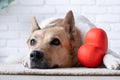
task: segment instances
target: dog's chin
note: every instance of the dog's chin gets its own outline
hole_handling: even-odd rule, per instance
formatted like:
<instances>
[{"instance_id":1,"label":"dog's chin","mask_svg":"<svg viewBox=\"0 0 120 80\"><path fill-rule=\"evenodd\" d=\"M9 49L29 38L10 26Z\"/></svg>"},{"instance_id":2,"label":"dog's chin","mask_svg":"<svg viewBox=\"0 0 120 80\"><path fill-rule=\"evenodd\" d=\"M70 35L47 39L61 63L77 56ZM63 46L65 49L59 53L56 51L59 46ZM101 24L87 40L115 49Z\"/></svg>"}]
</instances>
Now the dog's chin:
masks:
<instances>
[{"instance_id":1,"label":"dog's chin","mask_svg":"<svg viewBox=\"0 0 120 80\"><path fill-rule=\"evenodd\" d=\"M55 69L53 68L59 68L59 65L56 64L51 67L51 68Z\"/></svg>"},{"instance_id":2,"label":"dog's chin","mask_svg":"<svg viewBox=\"0 0 120 80\"><path fill-rule=\"evenodd\" d=\"M38 62L30 61L29 68L32 69L50 69L59 68L59 65L55 64L51 66L50 66L45 62Z\"/></svg>"},{"instance_id":3,"label":"dog's chin","mask_svg":"<svg viewBox=\"0 0 120 80\"><path fill-rule=\"evenodd\" d=\"M49 68L43 65L34 65L33 67L31 64L29 68L32 69L47 69Z\"/></svg>"},{"instance_id":4,"label":"dog's chin","mask_svg":"<svg viewBox=\"0 0 120 80\"><path fill-rule=\"evenodd\" d=\"M59 66L57 65L53 65L55 66L50 67L43 65L33 65L35 66L31 65L30 66L29 68L32 69L52 69L59 68Z\"/></svg>"},{"instance_id":5,"label":"dog's chin","mask_svg":"<svg viewBox=\"0 0 120 80\"><path fill-rule=\"evenodd\" d=\"M30 62L29 68L34 69L48 69L49 68L47 64L48 63L43 62L39 62L31 61Z\"/></svg>"}]
</instances>

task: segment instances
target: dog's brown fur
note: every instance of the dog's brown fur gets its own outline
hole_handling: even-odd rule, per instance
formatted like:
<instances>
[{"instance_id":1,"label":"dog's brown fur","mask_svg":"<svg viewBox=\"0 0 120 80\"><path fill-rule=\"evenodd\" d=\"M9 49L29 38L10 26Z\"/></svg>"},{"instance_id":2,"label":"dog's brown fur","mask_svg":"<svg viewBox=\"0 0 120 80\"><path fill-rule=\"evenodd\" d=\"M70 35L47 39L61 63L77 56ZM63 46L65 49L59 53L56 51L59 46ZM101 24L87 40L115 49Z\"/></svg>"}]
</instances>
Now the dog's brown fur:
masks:
<instances>
[{"instance_id":1,"label":"dog's brown fur","mask_svg":"<svg viewBox=\"0 0 120 80\"><path fill-rule=\"evenodd\" d=\"M75 26L74 17L72 11L69 11L65 17L65 18L58 19L51 22L52 23L54 23L54 25L49 25L44 28L45 29L40 29L40 28L35 18L34 19L33 24L33 28L30 36L27 42L30 50L30 54L33 50L38 49L44 52L44 56L45 56L44 62L47 63L47 68L51 68L55 65L57 65L61 68L66 67L71 67L76 66L78 65L77 54L78 49L80 46L82 42L80 32ZM50 43L53 38L56 38L60 40L60 45L56 46L55 45L51 45ZM30 45L30 41L31 39L35 39L37 42L37 44L33 46Z\"/></svg>"}]
</instances>

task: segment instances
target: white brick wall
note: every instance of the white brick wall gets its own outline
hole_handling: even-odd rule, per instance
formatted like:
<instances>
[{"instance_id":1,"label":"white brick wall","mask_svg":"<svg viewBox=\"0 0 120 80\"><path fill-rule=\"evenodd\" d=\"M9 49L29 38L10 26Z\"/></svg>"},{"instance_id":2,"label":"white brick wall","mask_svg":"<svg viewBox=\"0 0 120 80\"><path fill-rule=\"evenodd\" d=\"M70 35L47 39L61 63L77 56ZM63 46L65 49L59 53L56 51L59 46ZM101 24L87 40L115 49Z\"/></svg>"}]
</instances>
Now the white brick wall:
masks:
<instances>
[{"instance_id":1,"label":"white brick wall","mask_svg":"<svg viewBox=\"0 0 120 80\"><path fill-rule=\"evenodd\" d=\"M107 32L110 44L109 44L111 48L115 49L120 51L120 0L15 0L9 7L4 9L5 10L0 11L0 56L4 56L12 54L25 53L29 52L26 44L26 41L30 33L29 34L31 27L31 22L32 16L36 16L39 22L45 18L48 18L53 16L56 15L65 15L68 10L73 10L74 14L77 15L81 14L85 16L91 20L91 22L94 22L98 27L102 28Z\"/></svg>"}]
</instances>

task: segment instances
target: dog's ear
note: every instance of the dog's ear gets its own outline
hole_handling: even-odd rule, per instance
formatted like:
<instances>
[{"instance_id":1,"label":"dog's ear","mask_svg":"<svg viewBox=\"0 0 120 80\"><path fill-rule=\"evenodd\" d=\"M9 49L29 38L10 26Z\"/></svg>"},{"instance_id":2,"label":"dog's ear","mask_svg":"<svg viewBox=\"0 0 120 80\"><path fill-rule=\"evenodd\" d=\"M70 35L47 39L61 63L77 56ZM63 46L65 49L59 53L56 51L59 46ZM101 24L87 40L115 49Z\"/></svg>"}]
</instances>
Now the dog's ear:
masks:
<instances>
[{"instance_id":1,"label":"dog's ear","mask_svg":"<svg viewBox=\"0 0 120 80\"><path fill-rule=\"evenodd\" d=\"M40 30L41 28L39 26L37 21L35 17L33 17L32 22L32 32L31 30L32 34L35 30Z\"/></svg>"},{"instance_id":2,"label":"dog's ear","mask_svg":"<svg viewBox=\"0 0 120 80\"><path fill-rule=\"evenodd\" d=\"M74 18L73 14L74 13L70 10L66 15L64 19L64 23L66 31L70 33L71 33L75 26Z\"/></svg>"}]
</instances>

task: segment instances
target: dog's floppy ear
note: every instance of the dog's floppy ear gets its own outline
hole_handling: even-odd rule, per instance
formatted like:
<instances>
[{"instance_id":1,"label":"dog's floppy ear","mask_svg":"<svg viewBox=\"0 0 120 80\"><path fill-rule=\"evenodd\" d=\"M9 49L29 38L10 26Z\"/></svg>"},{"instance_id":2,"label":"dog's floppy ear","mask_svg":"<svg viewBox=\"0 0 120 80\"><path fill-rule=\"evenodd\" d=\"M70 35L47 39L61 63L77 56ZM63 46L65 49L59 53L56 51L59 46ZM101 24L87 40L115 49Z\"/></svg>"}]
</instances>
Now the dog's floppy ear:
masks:
<instances>
[{"instance_id":1,"label":"dog's floppy ear","mask_svg":"<svg viewBox=\"0 0 120 80\"><path fill-rule=\"evenodd\" d=\"M40 30L41 28L39 26L37 21L35 17L33 17L32 22L32 31L30 32L34 32L36 30Z\"/></svg>"},{"instance_id":2,"label":"dog's floppy ear","mask_svg":"<svg viewBox=\"0 0 120 80\"><path fill-rule=\"evenodd\" d=\"M70 33L71 33L75 26L74 18L73 14L74 13L70 10L66 15L64 19L64 23L66 31Z\"/></svg>"}]
</instances>

